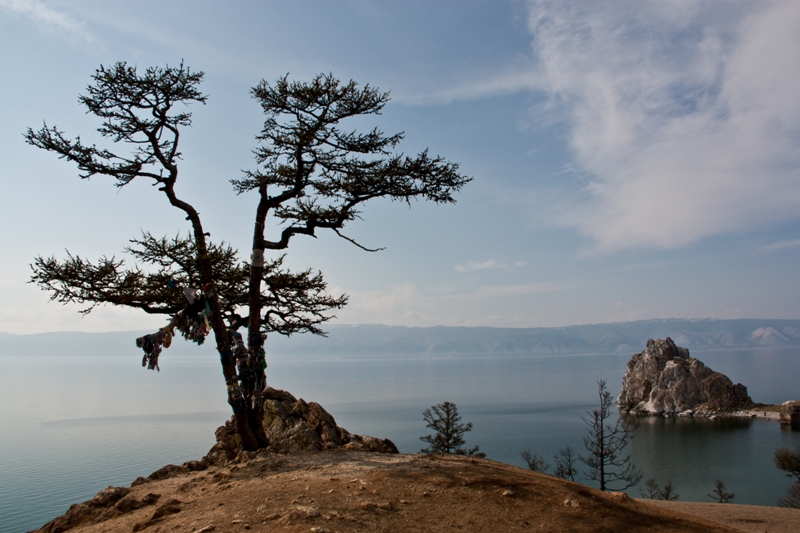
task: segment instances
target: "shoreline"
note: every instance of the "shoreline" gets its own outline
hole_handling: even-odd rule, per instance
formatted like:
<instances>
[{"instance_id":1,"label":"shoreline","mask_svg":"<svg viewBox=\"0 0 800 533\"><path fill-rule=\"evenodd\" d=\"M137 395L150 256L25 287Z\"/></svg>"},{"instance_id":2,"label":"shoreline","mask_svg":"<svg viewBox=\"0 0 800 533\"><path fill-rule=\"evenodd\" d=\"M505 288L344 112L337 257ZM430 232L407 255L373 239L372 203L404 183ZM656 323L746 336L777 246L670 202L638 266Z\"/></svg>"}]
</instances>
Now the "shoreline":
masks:
<instances>
[{"instance_id":1,"label":"shoreline","mask_svg":"<svg viewBox=\"0 0 800 533\"><path fill-rule=\"evenodd\" d=\"M685 411L674 413L655 413L643 412L635 413L628 411L618 410L622 414L639 417L685 418L703 418L711 420L726 418L761 419L784 423L781 418L781 410L783 405L789 403L798 403L794 401L788 401L778 405L772 404L756 404L751 408L746 410L727 412L713 412L695 413L690 409Z\"/></svg>"}]
</instances>

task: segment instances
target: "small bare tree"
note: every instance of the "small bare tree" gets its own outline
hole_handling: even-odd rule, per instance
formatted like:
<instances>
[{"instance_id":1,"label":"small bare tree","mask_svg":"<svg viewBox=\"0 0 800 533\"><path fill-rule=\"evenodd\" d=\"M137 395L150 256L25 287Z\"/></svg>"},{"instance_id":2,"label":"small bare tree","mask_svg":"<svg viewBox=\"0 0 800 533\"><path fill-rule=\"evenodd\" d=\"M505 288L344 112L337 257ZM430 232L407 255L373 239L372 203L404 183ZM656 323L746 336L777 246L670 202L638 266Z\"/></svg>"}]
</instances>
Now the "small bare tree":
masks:
<instances>
[{"instance_id":1,"label":"small bare tree","mask_svg":"<svg viewBox=\"0 0 800 533\"><path fill-rule=\"evenodd\" d=\"M576 462L578 459L573 449L569 446L561 449L557 454L553 456L556 466L554 473L556 477L567 480L575 481L575 478L579 473L576 467Z\"/></svg>"},{"instance_id":2,"label":"small bare tree","mask_svg":"<svg viewBox=\"0 0 800 533\"><path fill-rule=\"evenodd\" d=\"M636 485L641 479L643 474L631 460L630 455L621 455L633 436L633 428L626 419L618 418L614 426L605 422L612 417L611 409L614 404L611 394L607 391L605 380L598 381L599 408L588 413L588 417L583 417L583 421L589 426L589 433L584 439L584 444L588 452L587 456L579 456L580 460L588 467L587 479L599 482L600 490L624 490Z\"/></svg>"},{"instance_id":3,"label":"small bare tree","mask_svg":"<svg viewBox=\"0 0 800 533\"><path fill-rule=\"evenodd\" d=\"M777 468L783 471L787 477L796 477L795 483L788 488L786 497L779 500L779 505L783 507L794 508L800 508L800 444L793 450L787 447L778 448L775 452L774 457L774 462Z\"/></svg>"},{"instance_id":4,"label":"small bare tree","mask_svg":"<svg viewBox=\"0 0 800 533\"><path fill-rule=\"evenodd\" d=\"M428 443L430 447L422 449L421 453L429 454L433 453L484 456L479 450L479 446L469 449L462 448L465 443L464 434L471 431L473 426L471 422L462 425L456 404L446 401L440 404L435 405L423 411L423 417L427 428L433 429L435 433L419 437L422 441Z\"/></svg>"},{"instance_id":5,"label":"small bare tree","mask_svg":"<svg viewBox=\"0 0 800 533\"><path fill-rule=\"evenodd\" d=\"M714 489L711 494L708 494L707 496L718 503L730 503L734 499L735 495L733 492L727 492L725 485L721 480L717 479L715 483Z\"/></svg>"},{"instance_id":6,"label":"small bare tree","mask_svg":"<svg viewBox=\"0 0 800 533\"><path fill-rule=\"evenodd\" d=\"M663 488L661 488L654 478L650 478L645 481L645 488L640 490L640 494L643 498L650 499L659 500L674 501L679 499L679 495L674 488L671 481L667 481Z\"/></svg>"},{"instance_id":7,"label":"small bare tree","mask_svg":"<svg viewBox=\"0 0 800 533\"><path fill-rule=\"evenodd\" d=\"M551 467L540 454L531 452L530 448L521 452L521 456L530 470L540 473L544 473Z\"/></svg>"}]
</instances>

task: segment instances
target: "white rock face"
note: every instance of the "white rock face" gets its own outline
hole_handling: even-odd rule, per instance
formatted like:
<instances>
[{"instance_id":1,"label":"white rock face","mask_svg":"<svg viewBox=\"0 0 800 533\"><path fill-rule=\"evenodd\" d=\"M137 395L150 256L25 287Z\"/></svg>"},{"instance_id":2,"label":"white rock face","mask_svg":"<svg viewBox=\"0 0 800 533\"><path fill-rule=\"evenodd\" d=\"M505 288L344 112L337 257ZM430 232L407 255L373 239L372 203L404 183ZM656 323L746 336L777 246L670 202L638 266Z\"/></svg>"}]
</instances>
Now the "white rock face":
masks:
<instances>
[{"instance_id":1,"label":"white rock face","mask_svg":"<svg viewBox=\"0 0 800 533\"><path fill-rule=\"evenodd\" d=\"M679 347L669 338L664 339L648 340L646 350L634 355L628 363L622 390L616 402L621 411L635 414L674 415L691 416L730 413L749 408L752 403L745 386L739 383L734 385L728 377L707 367L698 359L690 357L688 349Z\"/></svg>"}]
</instances>

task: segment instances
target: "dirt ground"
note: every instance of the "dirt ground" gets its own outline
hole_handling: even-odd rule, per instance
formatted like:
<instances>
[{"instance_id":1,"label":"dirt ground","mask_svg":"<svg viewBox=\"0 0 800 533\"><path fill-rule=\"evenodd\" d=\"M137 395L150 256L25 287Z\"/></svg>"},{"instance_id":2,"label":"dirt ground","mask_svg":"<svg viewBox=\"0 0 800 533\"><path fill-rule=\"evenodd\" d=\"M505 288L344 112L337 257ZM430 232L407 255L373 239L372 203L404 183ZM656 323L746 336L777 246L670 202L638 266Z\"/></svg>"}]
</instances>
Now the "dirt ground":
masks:
<instances>
[{"instance_id":1,"label":"dirt ground","mask_svg":"<svg viewBox=\"0 0 800 533\"><path fill-rule=\"evenodd\" d=\"M44 532L108 533L144 531L148 533L273 532L333 533L356 532L591 532L718 532L753 531L775 533L797 533L800 529L800 510L747 506L634 500L621 493L605 493L580 485L490 460L458 456L395 455L348 451L327 451L258 457L243 463L197 471L177 472L170 478L139 483L132 487L102 491L90 502L73 506L69 512L37 531Z\"/></svg>"},{"instance_id":2,"label":"dirt ground","mask_svg":"<svg viewBox=\"0 0 800 533\"><path fill-rule=\"evenodd\" d=\"M665 509L702 517L729 525L746 532L755 533L800 533L800 509L788 509L773 507L733 504L719 504L700 502L671 502L645 500L646 503Z\"/></svg>"}]
</instances>

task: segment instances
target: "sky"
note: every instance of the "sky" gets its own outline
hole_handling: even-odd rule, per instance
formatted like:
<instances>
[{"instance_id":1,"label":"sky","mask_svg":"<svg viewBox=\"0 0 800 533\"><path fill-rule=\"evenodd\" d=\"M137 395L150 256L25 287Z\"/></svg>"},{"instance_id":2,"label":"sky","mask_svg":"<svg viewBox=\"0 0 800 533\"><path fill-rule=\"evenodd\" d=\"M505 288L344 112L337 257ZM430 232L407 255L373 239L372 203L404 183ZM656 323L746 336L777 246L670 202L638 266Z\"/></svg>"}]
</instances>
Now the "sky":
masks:
<instances>
[{"instance_id":1,"label":"sky","mask_svg":"<svg viewBox=\"0 0 800 533\"><path fill-rule=\"evenodd\" d=\"M254 195L235 196L228 181L256 168L252 153L264 116L248 91L262 80L307 80L322 72L392 92L383 114L353 121L351 128L379 128L388 133L406 132L399 150L412 155L424 149L459 163L461 172L474 178L458 195L456 205L373 201L344 233L369 247L387 247L380 253L366 253L334 235L294 239L286 260L293 269L321 269L332 293L350 295L350 305L338 312L337 322L422 326L545 327L658 318L800 318L800 2L793 1L446 1L196 1L0 0L0 183L0 331L24 334L48 331L105 331L156 328L165 318L107 305L82 318L77 305L61 306L28 281L35 256L123 257L124 246L143 231L165 236L187 231L187 223L156 189L142 180L119 189L102 176L82 181L73 165L23 142L23 131L46 122L86 141L110 148L78 101L96 68L123 60L140 68L184 64L206 73L201 88L209 97L207 104L191 106L193 126L184 133L178 194L197 207L212 238L228 242L248 256L256 202Z\"/></svg>"}]
</instances>

